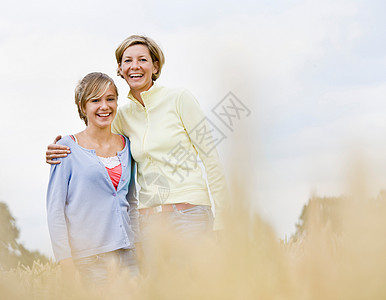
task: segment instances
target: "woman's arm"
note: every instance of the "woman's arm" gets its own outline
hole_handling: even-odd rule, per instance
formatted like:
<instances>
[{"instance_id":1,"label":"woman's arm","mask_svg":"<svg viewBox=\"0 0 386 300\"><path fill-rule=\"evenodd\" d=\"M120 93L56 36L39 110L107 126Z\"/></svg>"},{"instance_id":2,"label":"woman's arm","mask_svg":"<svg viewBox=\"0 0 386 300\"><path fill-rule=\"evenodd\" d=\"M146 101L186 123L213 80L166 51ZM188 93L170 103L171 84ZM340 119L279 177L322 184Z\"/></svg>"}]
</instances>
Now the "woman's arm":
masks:
<instances>
[{"instance_id":1,"label":"woman's arm","mask_svg":"<svg viewBox=\"0 0 386 300\"><path fill-rule=\"evenodd\" d=\"M55 144L62 138L60 135L55 138L54 143L47 146L46 157L46 163L53 165L54 164L60 164L60 160L54 160L52 159L62 158L67 156L67 154L71 153L69 146L59 145Z\"/></svg>"},{"instance_id":2,"label":"woman's arm","mask_svg":"<svg viewBox=\"0 0 386 300\"><path fill-rule=\"evenodd\" d=\"M47 146L46 157L46 163L53 165L54 164L60 164L60 160L54 160L54 159L66 157L71 152L69 147L63 145L59 145L55 144L63 137L59 134L55 139L53 143ZM111 129L113 133L125 135L123 132L121 122L120 113L121 115L121 110L118 110L118 112L114 120L113 121Z\"/></svg>"},{"instance_id":3,"label":"woman's arm","mask_svg":"<svg viewBox=\"0 0 386 300\"><path fill-rule=\"evenodd\" d=\"M211 133L209 125L205 116L197 101L189 91L185 90L181 95L179 101L178 110L182 121L188 135L199 155L199 156L203 163L207 176L210 190L215 207L215 218L213 230L223 229L223 218L226 208L229 204L229 194L223 168L218 155L217 151L213 146L215 142ZM200 134L205 131L205 138L201 137L198 137L197 131L198 125L201 129Z\"/></svg>"}]
</instances>

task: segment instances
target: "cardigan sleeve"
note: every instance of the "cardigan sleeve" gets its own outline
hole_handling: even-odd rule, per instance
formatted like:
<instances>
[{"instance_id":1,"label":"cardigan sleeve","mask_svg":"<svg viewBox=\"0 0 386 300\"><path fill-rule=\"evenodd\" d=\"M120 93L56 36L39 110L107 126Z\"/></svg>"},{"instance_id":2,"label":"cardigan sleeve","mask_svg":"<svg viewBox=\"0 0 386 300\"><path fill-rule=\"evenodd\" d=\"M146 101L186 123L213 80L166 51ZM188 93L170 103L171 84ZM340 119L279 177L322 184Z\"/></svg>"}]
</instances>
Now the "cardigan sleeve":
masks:
<instances>
[{"instance_id":1,"label":"cardigan sleeve","mask_svg":"<svg viewBox=\"0 0 386 300\"><path fill-rule=\"evenodd\" d=\"M136 167L135 161L131 158L131 175L128 193L126 197L129 203L129 213L130 221L134 235L134 243L136 243L140 241L139 234L139 222L138 201L136 187L135 179Z\"/></svg>"},{"instance_id":2,"label":"cardigan sleeve","mask_svg":"<svg viewBox=\"0 0 386 300\"><path fill-rule=\"evenodd\" d=\"M51 165L46 201L47 216L48 226L54 254L57 261L72 257L67 228L65 213L66 200L67 200L68 185L70 178L69 158L61 159L61 163L56 165Z\"/></svg>"},{"instance_id":3,"label":"cardigan sleeve","mask_svg":"<svg viewBox=\"0 0 386 300\"><path fill-rule=\"evenodd\" d=\"M179 96L178 109L182 122L191 141L204 165L207 176L209 187L215 208L214 230L223 229L223 221L225 210L229 203L229 194L223 168L216 149L213 145L215 142L212 135L209 130L209 125L206 118L197 101L189 91L185 90ZM202 137L203 127L205 132L205 138Z\"/></svg>"}]
</instances>

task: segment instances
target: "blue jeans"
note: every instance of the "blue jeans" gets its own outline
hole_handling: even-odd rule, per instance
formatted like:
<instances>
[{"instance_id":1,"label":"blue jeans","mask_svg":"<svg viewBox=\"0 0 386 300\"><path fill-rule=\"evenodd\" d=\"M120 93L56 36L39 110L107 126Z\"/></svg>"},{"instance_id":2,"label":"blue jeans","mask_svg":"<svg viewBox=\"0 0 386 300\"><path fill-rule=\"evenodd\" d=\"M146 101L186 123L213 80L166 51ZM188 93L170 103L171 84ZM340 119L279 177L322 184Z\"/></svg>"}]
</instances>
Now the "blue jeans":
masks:
<instances>
[{"instance_id":1,"label":"blue jeans","mask_svg":"<svg viewBox=\"0 0 386 300\"><path fill-rule=\"evenodd\" d=\"M129 271L130 275L134 277L139 275L139 271L135 249L120 249L113 251L99 254L74 260L75 265L81 276L84 286L90 286L97 285L102 286L107 283L108 279L112 276L116 275L114 271L122 271L126 270Z\"/></svg>"},{"instance_id":2,"label":"blue jeans","mask_svg":"<svg viewBox=\"0 0 386 300\"><path fill-rule=\"evenodd\" d=\"M198 205L194 207L184 210L177 210L175 207L173 212L164 212L156 214L150 214L140 215L140 227L141 239L143 251L145 267L151 269L153 264L152 259L159 246L156 235L158 229L159 231L162 225L162 230L167 230L169 233L173 234L176 239L182 238L184 240L193 241L196 243L200 243L200 239L203 238L210 237L213 233L213 215L210 207L205 205Z\"/></svg>"}]
</instances>

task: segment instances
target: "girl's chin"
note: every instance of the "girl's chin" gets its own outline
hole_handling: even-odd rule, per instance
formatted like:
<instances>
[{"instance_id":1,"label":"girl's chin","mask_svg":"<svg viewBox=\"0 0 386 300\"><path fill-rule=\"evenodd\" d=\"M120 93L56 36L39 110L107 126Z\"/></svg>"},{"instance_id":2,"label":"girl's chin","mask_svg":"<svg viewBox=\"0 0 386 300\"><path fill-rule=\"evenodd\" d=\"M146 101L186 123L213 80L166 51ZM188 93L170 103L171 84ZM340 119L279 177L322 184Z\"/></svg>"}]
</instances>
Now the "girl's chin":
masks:
<instances>
[{"instance_id":1,"label":"girl's chin","mask_svg":"<svg viewBox=\"0 0 386 300\"><path fill-rule=\"evenodd\" d=\"M93 123L89 123L88 127L94 127L100 129L112 128L111 127L112 121L107 122L107 121L105 122L99 122Z\"/></svg>"}]
</instances>

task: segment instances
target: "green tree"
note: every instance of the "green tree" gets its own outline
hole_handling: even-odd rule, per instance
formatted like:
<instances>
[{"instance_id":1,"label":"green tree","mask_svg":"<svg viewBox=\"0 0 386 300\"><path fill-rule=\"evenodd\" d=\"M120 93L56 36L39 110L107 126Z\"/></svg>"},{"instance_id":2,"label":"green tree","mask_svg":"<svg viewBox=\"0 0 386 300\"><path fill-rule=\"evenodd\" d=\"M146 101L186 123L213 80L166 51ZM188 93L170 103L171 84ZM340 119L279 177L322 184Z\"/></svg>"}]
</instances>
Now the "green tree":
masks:
<instances>
[{"instance_id":1,"label":"green tree","mask_svg":"<svg viewBox=\"0 0 386 300\"><path fill-rule=\"evenodd\" d=\"M16 267L18 263L28 266L32 266L34 260L38 259L43 263L48 261L47 257L37 251L32 251L27 250L24 246L17 241L20 233L17 227L15 218L12 215L6 203L0 201L0 270L8 269L14 267Z\"/></svg>"}]
</instances>

